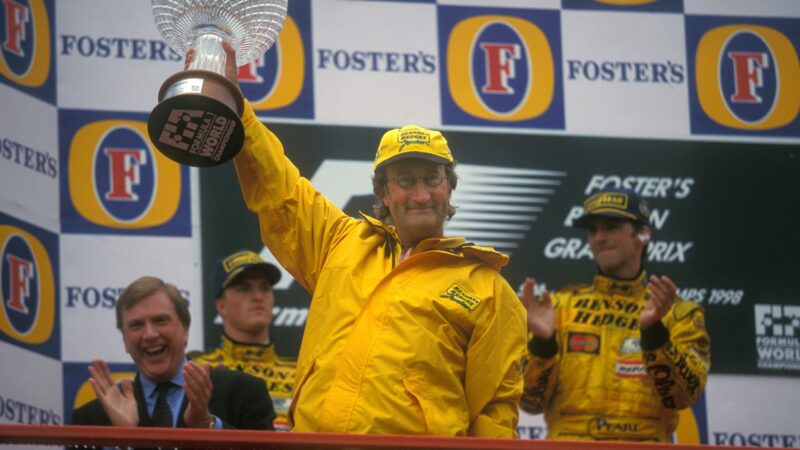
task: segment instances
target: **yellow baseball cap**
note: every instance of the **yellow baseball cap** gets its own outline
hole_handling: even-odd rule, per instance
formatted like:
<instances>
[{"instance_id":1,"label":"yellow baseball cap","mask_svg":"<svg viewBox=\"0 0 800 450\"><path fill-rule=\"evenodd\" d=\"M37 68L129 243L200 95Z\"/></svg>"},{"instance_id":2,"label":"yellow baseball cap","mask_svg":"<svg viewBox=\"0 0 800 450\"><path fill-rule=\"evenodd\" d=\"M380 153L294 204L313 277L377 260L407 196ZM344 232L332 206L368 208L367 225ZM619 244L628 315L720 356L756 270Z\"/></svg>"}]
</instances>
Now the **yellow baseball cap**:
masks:
<instances>
[{"instance_id":1,"label":"yellow baseball cap","mask_svg":"<svg viewBox=\"0 0 800 450\"><path fill-rule=\"evenodd\" d=\"M381 139L374 163L374 171L387 163L407 158L420 158L443 164L453 164L454 160L446 140L440 132L423 128L415 125L407 125L403 127L387 131Z\"/></svg>"}]
</instances>

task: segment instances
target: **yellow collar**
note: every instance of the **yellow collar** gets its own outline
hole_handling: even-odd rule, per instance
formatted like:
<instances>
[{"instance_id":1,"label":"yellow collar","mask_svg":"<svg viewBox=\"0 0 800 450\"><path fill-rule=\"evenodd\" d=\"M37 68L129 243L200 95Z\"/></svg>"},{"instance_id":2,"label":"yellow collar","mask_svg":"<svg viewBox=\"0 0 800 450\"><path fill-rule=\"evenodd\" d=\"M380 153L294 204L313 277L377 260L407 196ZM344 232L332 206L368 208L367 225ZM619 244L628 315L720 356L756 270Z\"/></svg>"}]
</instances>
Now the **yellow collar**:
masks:
<instances>
[{"instance_id":1,"label":"yellow collar","mask_svg":"<svg viewBox=\"0 0 800 450\"><path fill-rule=\"evenodd\" d=\"M220 349L227 355L238 360L253 361L270 361L275 359L275 352L273 343L265 345L261 344L256 344L242 343L235 341L223 333L221 337Z\"/></svg>"},{"instance_id":2,"label":"yellow collar","mask_svg":"<svg viewBox=\"0 0 800 450\"><path fill-rule=\"evenodd\" d=\"M599 273L595 275L593 285L595 290L609 294L617 294L634 297L643 294L647 286L647 273L643 269L638 276L633 279L621 279L615 278Z\"/></svg>"},{"instance_id":3,"label":"yellow collar","mask_svg":"<svg viewBox=\"0 0 800 450\"><path fill-rule=\"evenodd\" d=\"M509 258L508 256L493 249L488 247L482 247L467 243L464 237L438 237L425 239L417 244L412 251L411 255L430 250L441 250L448 251L454 249L458 249L465 256L480 260L496 270L498 270L508 264ZM387 225L377 219L367 215L359 211L359 215L377 231L382 234L390 236L388 245L395 245L398 247L401 245L394 226Z\"/></svg>"}]
</instances>

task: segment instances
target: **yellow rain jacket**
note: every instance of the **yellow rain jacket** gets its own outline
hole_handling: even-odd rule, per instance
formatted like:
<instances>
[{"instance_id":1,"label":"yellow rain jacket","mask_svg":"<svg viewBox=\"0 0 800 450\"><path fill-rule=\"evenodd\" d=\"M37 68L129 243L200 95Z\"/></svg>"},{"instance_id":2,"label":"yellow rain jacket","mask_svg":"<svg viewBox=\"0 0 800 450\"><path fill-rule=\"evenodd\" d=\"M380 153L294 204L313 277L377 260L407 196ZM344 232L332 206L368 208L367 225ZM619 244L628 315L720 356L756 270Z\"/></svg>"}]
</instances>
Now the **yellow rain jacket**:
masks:
<instances>
[{"instance_id":1,"label":"yellow rain jacket","mask_svg":"<svg viewBox=\"0 0 800 450\"><path fill-rule=\"evenodd\" d=\"M394 228L362 214L363 220L353 219L321 195L285 156L280 141L259 122L248 103L243 116L246 135L244 149L234 160L246 204L259 218L262 239L283 266L313 295L298 362L295 396L289 414L296 431L501 437L515 437L518 418L518 403L522 390L522 368L526 355L526 315L519 299L498 271L509 259L496 251L466 244L463 238L430 238L419 243L408 258L399 264L401 245Z\"/></svg>"},{"instance_id":2,"label":"yellow rain jacket","mask_svg":"<svg viewBox=\"0 0 800 450\"><path fill-rule=\"evenodd\" d=\"M548 439L652 441L668 442L678 423L678 410L691 406L700 396L704 388L710 363L709 338L705 328L703 308L693 302L678 299L659 323L640 331L638 319L647 298L647 274L643 271L635 280L620 280L597 274L592 285L574 285L560 290L551 297L556 309L556 332L553 339L546 340L534 338L529 345L532 359L526 378L521 407L532 414L544 412L548 430Z\"/></svg>"}]
</instances>

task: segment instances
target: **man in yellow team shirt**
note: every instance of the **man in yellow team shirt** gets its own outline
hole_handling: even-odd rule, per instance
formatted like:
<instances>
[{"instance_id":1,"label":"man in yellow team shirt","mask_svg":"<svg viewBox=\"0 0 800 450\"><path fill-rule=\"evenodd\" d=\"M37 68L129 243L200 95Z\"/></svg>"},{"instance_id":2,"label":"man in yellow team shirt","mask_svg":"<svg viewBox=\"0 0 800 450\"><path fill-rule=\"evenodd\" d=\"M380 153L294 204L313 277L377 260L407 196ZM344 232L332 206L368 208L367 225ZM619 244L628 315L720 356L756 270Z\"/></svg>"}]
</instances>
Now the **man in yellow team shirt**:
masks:
<instances>
[{"instance_id":1,"label":"man in yellow team shirt","mask_svg":"<svg viewBox=\"0 0 800 450\"><path fill-rule=\"evenodd\" d=\"M584 203L584 215L574 221L572 225L586 230L587 240L598 269L592 284L573 285L563 288L551 295L545 291L539 299L533 296L533 280L529 278L523 285L521 297L528 310L528 327L533 336L528 345L531 359L521 403L521 408L532 414L545 413L549 439L642 441L668 442L678 423L678 410L690 407L698 400L704 388L710 363L710 347L702 306L678 297L676 285L666 276L648 275L644 268L644 261L651 234L648 205L638 194L628 189L610 189L590 196Z\"/></svg>"},{"instance_id":2,"label":"man in yellow team shirt","mask_svg":"<svg viewBox=\"0 0 800 450\"><path fill-rule=\"evenodd\" d=\"M242 250L218 260L214 269L214 285L217 290L215 303L216 309L223 322L223 333L220 344L214 351L195 359L199 362L208 362L214 365L222 365L232 370L239 370L260 377L265 381L277 415L273 424L276 430L288 431L290 427L287 418L287 412L293 395L296 362L292 359L282 358L276 354L274 345L270 338L269 327L273 318L274 295L273 286L281 279L281 272L276 266L265 261L252 251Z\"/></svg>"}]
</instances>

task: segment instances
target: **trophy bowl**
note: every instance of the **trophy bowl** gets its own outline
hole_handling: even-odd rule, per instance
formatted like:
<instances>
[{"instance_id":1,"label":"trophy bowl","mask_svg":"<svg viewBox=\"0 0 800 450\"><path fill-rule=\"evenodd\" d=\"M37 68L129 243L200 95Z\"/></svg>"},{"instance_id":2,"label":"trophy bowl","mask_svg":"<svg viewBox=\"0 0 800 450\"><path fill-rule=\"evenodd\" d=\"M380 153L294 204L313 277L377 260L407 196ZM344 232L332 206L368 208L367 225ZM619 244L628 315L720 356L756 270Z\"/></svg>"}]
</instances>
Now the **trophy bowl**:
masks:
<instances>
[{"instance_id":1,"label":"trophy bowl","mask_svg":"<svg viewBox=\"0 0 800 450\"><path fill-rule=\"evenodd\" d=\"M162 36L174 50L184 55L192 48L195 53L187 69L168 77L159 90L158 103L148 118L148 134L155 147L169 158L181 164L200 167L216 166L229 160L241 150L244 134L240 117L243 111L243 97L238 87L224 76L227 57L222 45L226 41L236 52L236 65L241 66L259 57L274 44L285 20L289 0L151 0L154 21Z\"/></svg>"}]
</instances>

